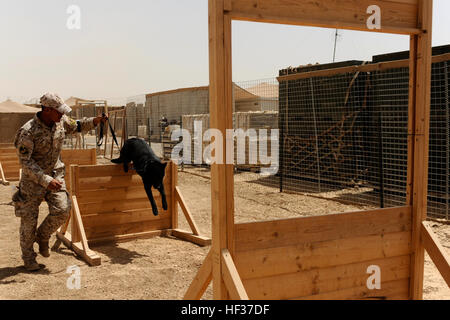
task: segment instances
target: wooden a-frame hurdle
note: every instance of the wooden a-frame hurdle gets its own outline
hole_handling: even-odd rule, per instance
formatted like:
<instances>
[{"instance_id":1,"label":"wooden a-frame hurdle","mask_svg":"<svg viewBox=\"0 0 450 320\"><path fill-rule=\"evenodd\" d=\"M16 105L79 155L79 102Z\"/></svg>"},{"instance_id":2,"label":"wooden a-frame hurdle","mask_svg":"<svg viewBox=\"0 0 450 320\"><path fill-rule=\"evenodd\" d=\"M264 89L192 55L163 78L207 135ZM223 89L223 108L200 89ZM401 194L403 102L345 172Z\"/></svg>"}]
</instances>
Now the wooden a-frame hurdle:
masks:
<instances>
[{"instance_id":1,"label":"wooden a-frame hurdle","mask_svg":"<svg viewBox=\"0 0 450 320\"><path fill-rule=\"evenodd\" d=\"M294 1L272 0L209 0L209 42L211 127L222 131L224 149L222 163L226 163L226 129L232 129L232 75L231 26L232 20L240 20L410 35L410 78L407 201L403 207L337 215L242 224L234 224L234 190L233 165L212 164L212 249L185 295L185 299L200 299L211 281L213 282L213 298L217 300L230 299L423 299L424 256L425 248L445 280L450 286L450 272L449 259L426 223L427 210L428 155L431 78L432 0L319 0L315 1L299 0ZM381 267L381 290L370 290L367 285L369 266ZM381 26L367 24L374 12Z\"/></svg>"},{"instance_id":2,"label":"wooden a-frame hurdle","mask_svg":"<svg viewBox=\"0 0 450 320\"><path fill-rule=\"evenodd\" d=\"M164 185L167 197L168 210L164 211L161 205L161 197L158 191L153 190L153 194L159 210L159 216L154 216L140 176L133 170L125 173L122 165L71 165L70 172L72 209L71 218L57 231L57 240L52 249L57 250L62 242L93 267L101 264L101 257L89 247L93 245L114 242L121 242L138 239L146 239L158 236L171 236L194 243L201 246L211 245L211 239L201 234L177 184L178 168L174 163L170 162L167 167L164 181ZM178 229L178 205L180 205L192 232Z\"/></svg>"}]
</instances>

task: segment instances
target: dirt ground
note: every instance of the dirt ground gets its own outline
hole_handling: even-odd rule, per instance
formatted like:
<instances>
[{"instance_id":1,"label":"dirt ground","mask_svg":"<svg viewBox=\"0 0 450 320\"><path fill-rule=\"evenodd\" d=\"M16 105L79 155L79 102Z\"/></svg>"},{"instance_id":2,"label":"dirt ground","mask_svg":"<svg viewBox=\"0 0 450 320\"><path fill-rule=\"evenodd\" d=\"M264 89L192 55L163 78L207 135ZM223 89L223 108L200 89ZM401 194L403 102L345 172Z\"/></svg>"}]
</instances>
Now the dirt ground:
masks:
<instances>
[{"instance_id":1,"label":"dirt ground","mask_svg":"<svg viewBox=\"0 0 450 320\"><path fill-rule=\"evenodd\" d=\"M97 299L105 300L124 299L141 299L174 300L182 298L208 252L209 247L203 248L190 243L171 238L160 237L92 248L101 255L102 265L98 267L90 267L63 246L48 259L38 256L38 262L47 267L38 273L27 273L22 265L19 243L19 219L15 217L10 201L15 186L0 186L0 299L74 299L78 300ZM332 213L358 211L365 208L312 197L288 194L280 194L277 189L249 182L256 178L253 172L236 175L235 184L236 212L236 222L261 221L265 220ZM209 171L201 169L185 169L192 173L179 172L179 186L200 229L206 235L211 236L210 189ZM427 255L425 266L425 280L424 297L429 300L438 299L450 299L450 290ZM66 284L70 274L65 272L69 266L79 266L81 270L81 290L69 290ZM433 228L446 249L450 254L450 226L433 222ZM40 222L48 213L47 205L42 204L40 214ZM184 218L180 216L180 228L190 230ZM211 285L203 298L212 299ZM51 240L51 245L55 240L54 235Z\"/></svg>"}]
</instances>

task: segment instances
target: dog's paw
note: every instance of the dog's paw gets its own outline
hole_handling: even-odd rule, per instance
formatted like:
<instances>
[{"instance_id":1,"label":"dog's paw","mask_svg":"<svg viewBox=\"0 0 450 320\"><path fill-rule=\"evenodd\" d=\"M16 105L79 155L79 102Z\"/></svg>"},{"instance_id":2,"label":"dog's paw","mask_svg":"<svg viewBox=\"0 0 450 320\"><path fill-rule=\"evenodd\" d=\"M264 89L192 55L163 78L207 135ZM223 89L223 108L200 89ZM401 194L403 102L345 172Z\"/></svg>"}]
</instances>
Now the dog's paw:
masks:
<instances>
[{"instance_id":1,"label":"dog's paw","mask_svg":"<svg viewBox=\"0 0 450 320\"><path fill-rule=\"evenodd\" d=\"M154 216L158 216L159 214L158 210L157 209L153 209L153 212Z\"/></svg>"},{"instance_id":2,"label":"dog's paw","mask_svg":"<svg viewBox=\"0 0 450 320\"><path fill-rule=\"evenodd\" d=\"M168 205L165 201L165 203L163 203L163 208L166 212L168 209Z\"/></svg>"}]
</instances>

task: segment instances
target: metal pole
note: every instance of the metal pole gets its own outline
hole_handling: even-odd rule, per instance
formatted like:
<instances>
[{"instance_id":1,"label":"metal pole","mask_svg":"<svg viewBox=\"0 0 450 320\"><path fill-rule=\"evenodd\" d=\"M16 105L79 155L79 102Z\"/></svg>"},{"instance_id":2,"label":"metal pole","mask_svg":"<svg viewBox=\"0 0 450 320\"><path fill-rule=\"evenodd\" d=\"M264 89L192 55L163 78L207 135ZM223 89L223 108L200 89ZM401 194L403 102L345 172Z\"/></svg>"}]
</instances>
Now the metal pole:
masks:
<instances>
[{"instance_id":1,"label":"metal pole","mask_svg":"<svg viewBox=\"0 0 450 320\"><path fill-rule=\"evenodd\" d=\"M286 98L285 100L286 102L284 107L284 111L282 114L281 109L279 111L280 121L279 121L281 133L281 137L280 156L279 154L280 162L280 193L283 193L284 189L284 165L285 167L284 150L285 140L287 125L288 118L289 96L288 97L289 93L288 89L289 87L289 82L287 81L286 80L285 85Z\"/></svg>"},{"instance_id":2,"label":"metal pole","mask_svg":"<svg viewBox=\"0 0 450 320\"><path fill-rule=\"evenodd\" d=\"M448 61L444 61L445 71L445 94L446 112L446 116L445 120L446 124L446 177L447 175L446 182L446 220L449 221L450 211L450 109L449 86L449 75L450 71Z\"/></svg>"},{"instance_id":3,"label":"metal pole","mask_svg":"<svg viewBox=\"0 0 450 320\"><path fill-rule=\"evenodd\" d=\"M311 94L314 123L315 136L316 144L316 148L317 166L318 184L319 188L319 192L322 192L321 185L320 161L319 152L318 130L317 126L317 122L315 106L314 90L313 83L313 79L311 78L310 77Z\"/></svg>"},{"instance_id":4,"label":"metal pole","mask_svg":"<svg viewBox=\"0 0 450 320\"><path fill-rule=\"evenodd\" d=\"M384 161L383 156L384 158L383 149L383 125L382 116L382 112L380 109L379 114L379 145L379 171L380 199L380 208L385 208L384 189Z\"/></svg>"}]
</instances>

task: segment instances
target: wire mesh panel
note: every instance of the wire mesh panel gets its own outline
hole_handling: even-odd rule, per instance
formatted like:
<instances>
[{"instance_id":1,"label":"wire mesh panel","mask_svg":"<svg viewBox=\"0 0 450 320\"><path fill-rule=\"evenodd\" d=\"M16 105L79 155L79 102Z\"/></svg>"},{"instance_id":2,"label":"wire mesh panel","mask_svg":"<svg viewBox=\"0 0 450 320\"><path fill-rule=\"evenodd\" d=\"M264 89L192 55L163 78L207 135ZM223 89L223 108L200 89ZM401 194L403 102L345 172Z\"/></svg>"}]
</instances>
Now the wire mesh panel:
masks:
<instances>
[{"instance_id":1,"label":"wire mesh panel","mask_svg":"<svg viewBox=\"0 0 450 320\"><path fill-rule=\"evenodd\" d=\"M317 77L312 76L296 80L280 81L280 125L282 141L280 154L281 168L279 175L266 182L274 185L278 182L282 191L304 192L363 205L373 205L381 208L405 205L406 201L406 194L408 135L409 67L403 67L379 71L348 73ZM432 73L432 86L428 215L432 217L449 219L450 174L450 144L449 80L449 61L433 62Z\"/></svg>"},{"instance_id":2,"label":"wire mesh panel","mask_svg":"<svg viewBox=\"0 0 450 320\"><path fill-rule=\"evenodd\" d=\"M450 216L450 113L449 96L450 86L449 82L450 70L450 60L434 63L432 67L432 82L431 105L430 132L430 156L428 211L430 216L432 216L449 220Z\"/></svg>"},{"instance_id":3,"label":"wire mesh panel","mask_svg":"<svg viewBox=\"0 0 450 320\"><path fill-rule=\"evenodd\" d=\"M281 190L320 194L349 201L362 201L376 205L381 205L379 196L381 171L380 148L380 112L376 111L373 99L370 98L371 82L371 73L359 72L320 77L309 77L292 81L280 82L280 125L282 141L281 157L281 170L278 178Z\"/></svg>"}]
</instances>

